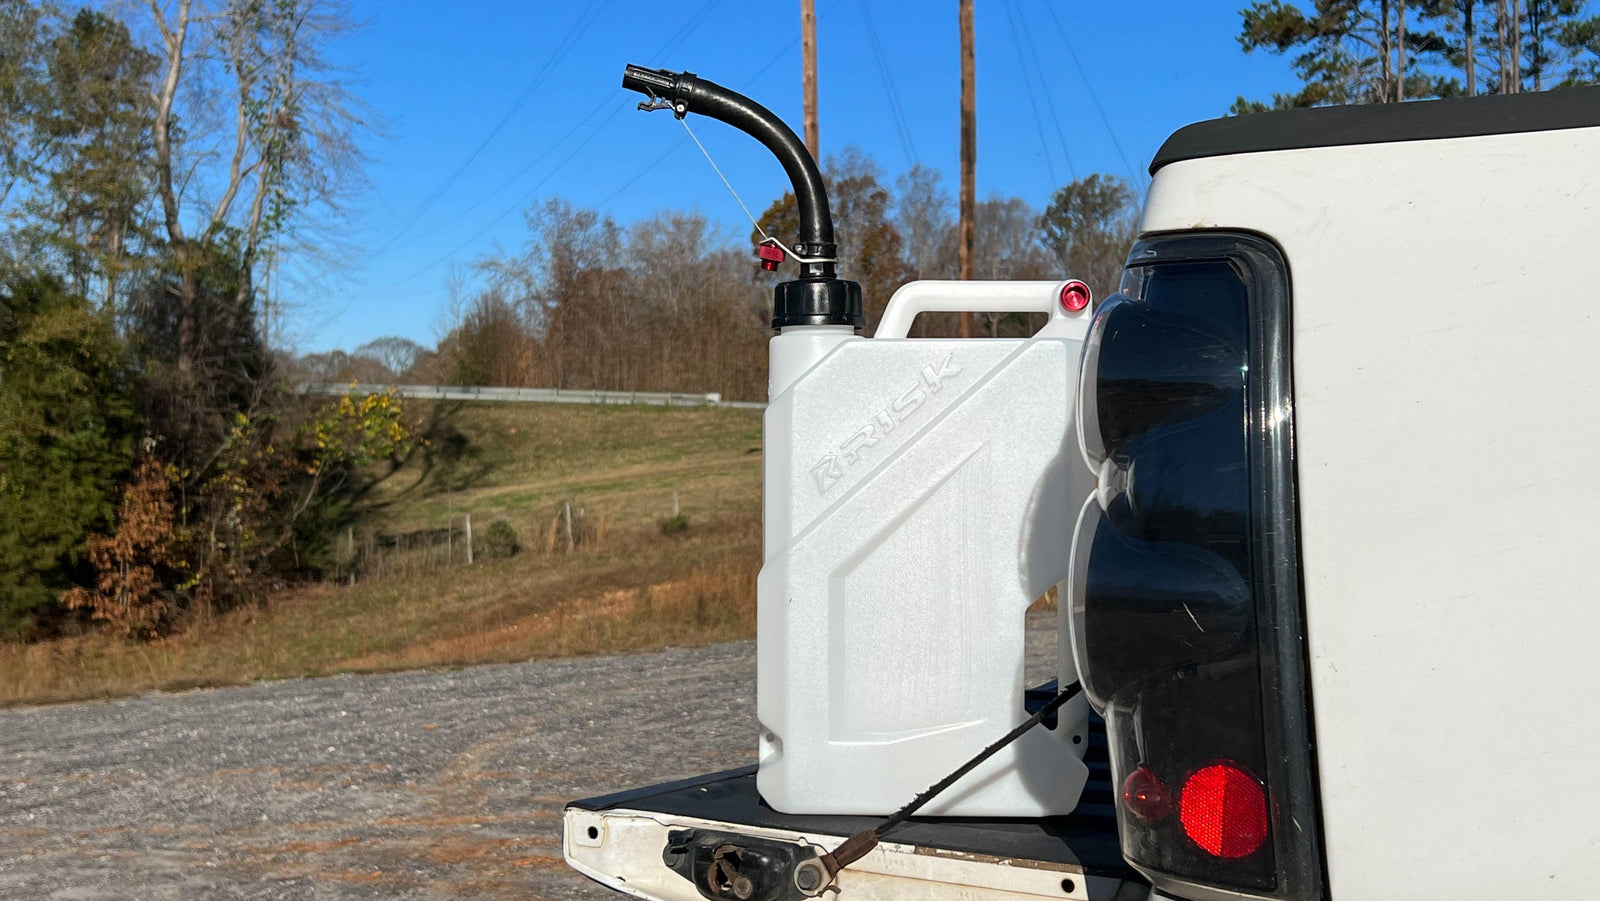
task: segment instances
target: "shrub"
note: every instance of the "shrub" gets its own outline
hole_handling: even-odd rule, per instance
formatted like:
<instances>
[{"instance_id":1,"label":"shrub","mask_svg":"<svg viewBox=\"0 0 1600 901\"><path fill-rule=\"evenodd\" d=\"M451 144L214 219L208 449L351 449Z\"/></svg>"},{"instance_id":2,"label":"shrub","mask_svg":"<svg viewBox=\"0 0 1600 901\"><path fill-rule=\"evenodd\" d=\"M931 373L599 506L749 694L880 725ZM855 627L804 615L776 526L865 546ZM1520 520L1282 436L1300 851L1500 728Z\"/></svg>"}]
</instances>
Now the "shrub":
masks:
<instances>
[{"instance_id":1,"label":"shrub","mask_svg":"<svg viewBox=\"0 0 1600 901\"><path fill-rule=\"evenodd\" d=\"M516 555L521 549L517 532L508 522L502 519L498 519L491 523L485 533L483 541L484 554L485 558L508 558Z\"/></svg>"},{"instance_id":2,"label":"shrub","mask_svg":"<svg viewBox=\"0 0 1600 901\"><path fill-rule=\"evenodd\" d=\"M113 535L92 535L88 541L88 555L98 575L94 588L75 587L64 593L63 600L70 609L88 609L95 620L106 622L111 628L127 637L155 633L169 606L163 589L178 562L174 549L177 539L174 521L173 472L147 456L140 463L130 484L124 489Z\"/></svg>"},{"instance_id":3,"label":"shrub","mask_svg":"<svg viewBox=\"0 0 1600 901\"><path fill-rule=\"evenodd\" d=\"M660 523L661 534L669 536L685 533L689 530L689 519L687 514L681 513L664 519Z\"/></svg>"}]
</instances>

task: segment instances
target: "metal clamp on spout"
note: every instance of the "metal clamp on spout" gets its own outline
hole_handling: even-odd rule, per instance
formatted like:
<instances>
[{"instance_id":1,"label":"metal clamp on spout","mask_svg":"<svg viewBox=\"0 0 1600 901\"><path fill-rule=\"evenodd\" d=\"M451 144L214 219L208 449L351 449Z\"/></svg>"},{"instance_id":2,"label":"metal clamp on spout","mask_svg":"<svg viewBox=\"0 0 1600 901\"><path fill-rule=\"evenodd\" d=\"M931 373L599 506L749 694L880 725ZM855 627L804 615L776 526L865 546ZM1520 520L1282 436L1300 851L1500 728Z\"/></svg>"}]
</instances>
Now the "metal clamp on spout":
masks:
<instances>
[{"instance_id":1,"label":"metal clamp on spout","mask_svg":"<svg viewBox=\"0 0 1600 901\"><path fill-rule=\"evenodd\" d=\"M789 178L797 201L800 223L798 241L790 248L796 256L811 260L801 263L801 278L775 286L773 328L778 329L799 326L864 326L860 285L837 277L836 246L826 190L821 173L802 141L779 117L747 97L689 73L677 73L627 65L622 81L623 88L645 94L650 102L639 105L642 110L671 109L679 119L692 112L716 119L756 138L779 160Z\"/></svg>"}]
</instances>

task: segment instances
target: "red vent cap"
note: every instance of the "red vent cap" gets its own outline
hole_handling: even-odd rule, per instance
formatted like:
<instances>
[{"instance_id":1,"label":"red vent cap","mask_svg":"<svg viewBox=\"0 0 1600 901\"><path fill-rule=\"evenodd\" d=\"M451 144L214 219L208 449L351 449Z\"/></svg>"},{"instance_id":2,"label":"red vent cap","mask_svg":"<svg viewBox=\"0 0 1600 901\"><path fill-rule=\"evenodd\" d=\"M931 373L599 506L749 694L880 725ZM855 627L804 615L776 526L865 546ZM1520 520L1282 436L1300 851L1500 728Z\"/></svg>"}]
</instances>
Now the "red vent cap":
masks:
<instances>
[{"instance_id":1,"label":"red vent cap","mask_svg":"<svg viewBox=\"0 0 1600 901\"><path fill-rule=\"evenodd\" d=\"M1212 856L1227 859L1243 858L1257 851L1268 837L1268 822L1265 792L1259 781L1236 764L1229 762L1221 762L1201 768L1188 777L1182 789L1180 804L1180 820L1186 834L1198 846Z\"/></svg>"},{"instance_id":2,"label":"red vent cap","mask_svg":"<svg viewBox=\"0 0 1600 901\"><path fill-rule=\"evenodd\" d=\"M1069 280L1062 287L1059 298L1062 308L1069 313L1077 313L1087 308L1092 300L1092 293L1089 287L1083 282L1079 280Z\"/></svg>"},{"instance_id":3,"label":"red vent cap","mask_svg":"<svg viewBox=\"0 0 1600 901\"><path fill-rule=\"evenodd\" d=\"M757 255L762 269L766 271L776 271L784 259L784 251L773 243L763 242L757 246Z\"/></svg>"}]
</instances>

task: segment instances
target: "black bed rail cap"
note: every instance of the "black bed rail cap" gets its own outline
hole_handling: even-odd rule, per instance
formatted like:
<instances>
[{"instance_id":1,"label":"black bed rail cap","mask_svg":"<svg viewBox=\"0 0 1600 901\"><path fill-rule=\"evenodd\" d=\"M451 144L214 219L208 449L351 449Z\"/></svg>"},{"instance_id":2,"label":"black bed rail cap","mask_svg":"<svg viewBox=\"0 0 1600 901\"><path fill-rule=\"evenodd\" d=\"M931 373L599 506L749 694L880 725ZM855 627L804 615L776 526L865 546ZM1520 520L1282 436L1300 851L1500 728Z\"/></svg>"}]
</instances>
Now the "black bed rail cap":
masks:
<instances>
[{"instance_id":1,"label":"black bed rail cap","mask_svg":"<svg viewBox=\"0 0 1600 901\"><path fill-rule=\"evenodd\" d=\"M1200 158L1267 151L1443 139L1600 126L1600 86L1585 86L1541 92L1381 104L1294 109L1214 119L1188 125L1174 132L1161 146L1149 167L1151 175L1169 163Z\"/></svg>"}]
</instances>

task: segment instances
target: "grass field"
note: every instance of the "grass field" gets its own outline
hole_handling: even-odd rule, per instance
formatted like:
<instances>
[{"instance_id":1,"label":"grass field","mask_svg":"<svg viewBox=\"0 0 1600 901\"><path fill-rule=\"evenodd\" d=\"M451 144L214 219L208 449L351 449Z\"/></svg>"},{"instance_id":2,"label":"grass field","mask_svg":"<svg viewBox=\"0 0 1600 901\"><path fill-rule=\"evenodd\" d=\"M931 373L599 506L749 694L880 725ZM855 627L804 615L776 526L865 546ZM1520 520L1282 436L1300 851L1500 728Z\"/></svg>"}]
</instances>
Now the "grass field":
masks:
<instances>
[{"instance_id":1,"label":"grass field","mask_svg":"<svg viewBox=\"0 0 1600 901\"><path fill-rule=\"evenodd\" d=\"M94 635L26 645L0 645L0 704L32 703L275 678L481 663L637 649L747 637L754 634L754 584L760 557L760 416L752 411L526 404L438 404L416 410L430 421L430 446L373 490L367 515L346 541L358 549L378 535L428 536L425 548L393 549L390 563L371 566L354 583L301 586L274 596L266 605L195 622L178 635L151 642L127 642ZM478 541L493 521L504 520L517 531L523 551L515 556L465 563L459 527L469 511ZM675 490L688 527L667 534ZM571 504L578 546L567 552L565 511ZM454 552L441 558L441 533Z\"/></svg>"}]
</instances>

